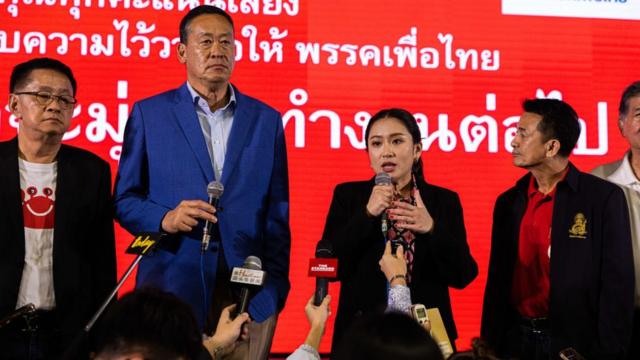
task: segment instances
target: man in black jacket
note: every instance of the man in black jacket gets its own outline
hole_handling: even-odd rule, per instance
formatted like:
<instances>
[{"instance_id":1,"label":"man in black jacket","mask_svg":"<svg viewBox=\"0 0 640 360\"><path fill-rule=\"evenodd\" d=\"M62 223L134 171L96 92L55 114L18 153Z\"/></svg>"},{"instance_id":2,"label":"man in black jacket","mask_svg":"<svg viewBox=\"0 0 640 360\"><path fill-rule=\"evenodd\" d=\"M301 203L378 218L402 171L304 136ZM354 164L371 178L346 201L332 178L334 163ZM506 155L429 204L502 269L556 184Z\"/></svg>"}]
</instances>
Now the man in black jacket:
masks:
<instances>
[{"instance_id":1,"label":"man in black jacket","mask_svg":"<svg viewBox=\"0 0 640 360\"><path fill-rule=\"evenodd\" d=\"M628 214L623 192L616 186L579 170L567 160L579 137L580 129L577 113L565 102L549 99L525 100L515 136L512 142L514 165L530 171L515 186L499 196L494 209L491 254L483 308L481 333L500 357L517 357L523 359L557 359L560 351L571 347L588 359L618 359L624 356L630 337L633 308L634 277Z\"/></svg>"},{"instance_id":2,"label":"man in black jacket","mask_svg":"<svg viewBox=\"0 0 640 360\"><path fill-rule=\"evenodd\" d=\"M2 359L57 359L116 284L116 271L111 193L111 177L108 163L87 151L61 144L64 133L69 127L75 102L76 82L69 67L56 60L40 57L18 65L13 70L10 82L9 109L19 121L18 136L0 144L0 319L9 316L19 309L30 304L36 308L34 313L18 317L0 328L0 351Z\"/></svg>"}]
</instances>

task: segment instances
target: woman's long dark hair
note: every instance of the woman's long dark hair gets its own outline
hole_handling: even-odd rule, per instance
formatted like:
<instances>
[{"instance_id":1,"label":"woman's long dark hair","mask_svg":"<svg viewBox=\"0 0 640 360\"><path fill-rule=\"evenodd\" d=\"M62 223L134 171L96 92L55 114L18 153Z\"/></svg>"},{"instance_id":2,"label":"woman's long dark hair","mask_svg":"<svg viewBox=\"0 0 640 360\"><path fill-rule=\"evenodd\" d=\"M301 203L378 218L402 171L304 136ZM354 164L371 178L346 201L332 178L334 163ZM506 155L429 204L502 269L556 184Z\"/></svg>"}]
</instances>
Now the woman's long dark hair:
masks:
<instances>
[{"instance_id":1,"label":"woman's long dark hair","mask_svg":"<svg viewBox=\"0 0 640 360\"><path fill-rule=\"evenodd\" d=\"M412 114L406 110L398 108L382 109L370 119L365 131L365 143L368 150L368 143L370 130L374 123L382 119L389 118L394 118L400 121L411 135L414 145L421 143L421 133L416 120ZM412 174L415 176L416 180L424 181L422 157L419 157L412 167Z\"/></svg>"}]
</instances>

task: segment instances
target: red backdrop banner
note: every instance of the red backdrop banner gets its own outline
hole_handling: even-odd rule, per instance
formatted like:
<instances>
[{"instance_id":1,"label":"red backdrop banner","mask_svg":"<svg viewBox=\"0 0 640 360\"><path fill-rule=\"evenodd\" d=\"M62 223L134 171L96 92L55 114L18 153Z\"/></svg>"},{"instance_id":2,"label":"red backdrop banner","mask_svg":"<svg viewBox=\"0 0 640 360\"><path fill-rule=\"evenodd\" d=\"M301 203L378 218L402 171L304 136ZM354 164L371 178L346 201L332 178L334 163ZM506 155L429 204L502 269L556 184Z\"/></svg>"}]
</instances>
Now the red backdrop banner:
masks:
<instances>
[{"instance_id":1,"label":"red backdrop banner","mask_svg":"<svg viewBox=\"0 0 640 360\"><path fill-rule=\"evenodd\" d=\"M385 107L403 107L416 114L423 136L425 172L427 181L457 191L462 199L470 248L479 265L480 275L467 289L452 292L455 318L460 336L457 346L467 349L471 337L477 336L490 247L491 215L495 198L524 173L510 163L510 146L523 98L542 97L560 98L572 104L582 118L583 132L572 159L580 169L588 171L597 165L621 157L627 147L616 126L618 98L627 83L640 78L637 60L640 55L640 9L637 1L520 0L348 1L326 0L218 0L206 2L229 10L236 23L237 66L231 81L244 92L266 101L283 114L289 157L292 238L291 273L292 290L278 324L273 352L289 352L303 342L307 328L303 307L313 292L315 280L307 276L308 262L321 235L333 188L339 182L369 178L372 174L364 147L363 132L370 115ZM176 56L179 19L200 0L0 0L0 87L7 92L11 66L30 58L49 55L71 65L79 82L78 103L65 142L89 150L110 161L115 176L128 114L134 101L180 85L187 77ZM17 121L9 112L4 101L0 110L0 141L16 136ZM132 259L123 252L133 237L118 228L118 267L121 274ZM320 350L328 352L332 330L330 325ZM335 310L339 284L331 284Z\"/></svg>"}]
</instances>

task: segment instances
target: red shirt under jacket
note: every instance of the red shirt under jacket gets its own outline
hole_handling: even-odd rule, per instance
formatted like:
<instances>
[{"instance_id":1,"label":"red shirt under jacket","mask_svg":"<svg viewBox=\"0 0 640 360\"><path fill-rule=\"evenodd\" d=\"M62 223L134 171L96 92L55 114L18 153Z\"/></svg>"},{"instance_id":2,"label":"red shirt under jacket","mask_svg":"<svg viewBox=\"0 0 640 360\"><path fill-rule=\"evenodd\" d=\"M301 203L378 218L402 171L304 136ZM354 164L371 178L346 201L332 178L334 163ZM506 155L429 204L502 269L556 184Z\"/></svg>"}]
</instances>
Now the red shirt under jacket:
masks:
<instances>
[{"instance_id":1,"label":"red shirt under jacket","mask_svg":"<svg viewBox=\"0 0 640 360\"><path fill-rule=\"evenodd\" d=\"M521 315L528 318L548 317L550 280L549 282L551 247L551 230L553 207L556 191L555 187L549 194L544 194L538 191L535 179L532 175L528 191L528 198L527 207L520 226L518 258L515 265L512 289L512 299L515 306Z\"/></svg>"}]
</instances>

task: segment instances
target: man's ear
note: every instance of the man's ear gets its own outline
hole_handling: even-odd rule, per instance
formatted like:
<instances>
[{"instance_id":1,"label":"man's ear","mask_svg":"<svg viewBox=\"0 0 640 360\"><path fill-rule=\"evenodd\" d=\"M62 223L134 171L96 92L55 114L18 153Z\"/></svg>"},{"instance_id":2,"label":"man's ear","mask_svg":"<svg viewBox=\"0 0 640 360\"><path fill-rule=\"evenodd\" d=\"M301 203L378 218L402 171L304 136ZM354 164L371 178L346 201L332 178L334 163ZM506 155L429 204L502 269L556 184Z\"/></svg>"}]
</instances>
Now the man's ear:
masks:
<instances>
[{"instance_id":1,"label":"man's ear","mask_svg":"<svg viewBox=\"0 0 640 360\"><path fill-rule=\"evenodd\" d=\"M179 43L177 46L176 51L177 49L177 56L180 63L182 64L186 63L186 45L182 43Z\"/></svg>"},{"instance_id":2,"label":"man's ear","mask_svg":"<svg viewBox=\"0 0 640 360\"><path fill-rule=\"evenodd\" d=\"M18 96L10 93L9 98L8 105L9 107L9 111L17 118L21 118L21 111L20 109Z\"/></svg>"},{"instance_id":3,"label":"man's ear","mask_svg":"<svg viewBox=\"0 0 640 360\"><path fill-rule=\"evenodd\" d=\"M558 154L559 151L561 146L559 140L555 139L550 139L545 145L546 149L546 155L549 157L553 157Z\"/></svg>"}]
</instances>

